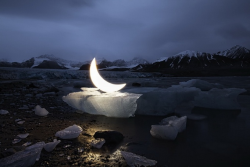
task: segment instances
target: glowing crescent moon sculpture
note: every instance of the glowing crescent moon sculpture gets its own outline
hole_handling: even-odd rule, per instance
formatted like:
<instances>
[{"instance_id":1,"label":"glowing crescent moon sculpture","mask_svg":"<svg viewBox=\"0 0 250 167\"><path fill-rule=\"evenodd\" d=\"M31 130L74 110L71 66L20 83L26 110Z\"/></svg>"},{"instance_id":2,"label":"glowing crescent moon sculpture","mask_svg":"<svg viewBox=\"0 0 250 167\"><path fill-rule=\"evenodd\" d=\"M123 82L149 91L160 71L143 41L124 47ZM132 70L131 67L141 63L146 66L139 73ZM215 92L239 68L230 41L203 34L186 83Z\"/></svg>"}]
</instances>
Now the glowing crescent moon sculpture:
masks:
<instances>
[{"instance_id":1,"label":"glowing crescent moon sculpture","mask_svg":"<svg viewBox=\"0 0 250 167\"><path fill-rule=\"evenodd\" d=\"M101 77L97 69L96 62L95 58L94 58L91 63L90 68L90 77L94 85L101 90L105 92L112 92L117 91L123 88L126 84L113 84L108 82Z\"/></svg>"}]
</instances>

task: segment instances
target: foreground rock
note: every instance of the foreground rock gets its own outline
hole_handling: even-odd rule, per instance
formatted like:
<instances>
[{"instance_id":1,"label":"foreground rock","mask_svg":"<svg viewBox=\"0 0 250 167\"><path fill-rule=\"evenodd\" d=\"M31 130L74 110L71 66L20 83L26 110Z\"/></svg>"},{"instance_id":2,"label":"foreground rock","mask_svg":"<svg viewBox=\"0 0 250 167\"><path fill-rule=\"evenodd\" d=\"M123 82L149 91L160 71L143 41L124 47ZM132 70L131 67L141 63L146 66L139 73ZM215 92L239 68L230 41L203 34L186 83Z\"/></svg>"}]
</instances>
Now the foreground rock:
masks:
<instances>
[{"instance_id":1,"label":"foreground rock","mask_svg":"<svg viewBox=\"0 0 250 167\"><path fill-rule=\"evenodd\" d=\"M77 138L83 130L82 129L81 127L77 125L72 125L74 126L70 126L60 131L56 132L55 136L60 138L63 139L70 139Z\"/></svg>"},{"instance_id":2,"label":"foreground rock","mask_svg":"<svg viewBox=\"0 0 250 167\"><path fill-rule=\"evenodd\" d=\"M120 132L114 131L98 131L94 134L94 138L101 138L105 139L105 142L108 143L118 143L122 141L124 137Z\"/></svg>"},{"instance_id":3,"label":"foreground rock","mask_svg":"<svg viewBox=\"0 0 250 167\"><path fill-rule=\"evenodd\" d=\"M37 161L40 159L40 155L43 148L45 144L44 142L39 142L26 148L25 150L21 151L18 152L12 155L2 159L0 159L0 166L3 167L28 167L34 165L36 161Z\"/></svg>"},{"instance_id":4,"label":"foreground rock","mask_svg":"<svg viewBox=\"0 0 250 167\"><path fill-rule=\"evenodd\" d=\"M139 166L146 166L144 167L156 165L157 161L149 159L145 158L147 157L137 155L133 153L124 151L121 151L121 153L125 160L128 166L132 167Z\"/></svg>"}]
</instances>

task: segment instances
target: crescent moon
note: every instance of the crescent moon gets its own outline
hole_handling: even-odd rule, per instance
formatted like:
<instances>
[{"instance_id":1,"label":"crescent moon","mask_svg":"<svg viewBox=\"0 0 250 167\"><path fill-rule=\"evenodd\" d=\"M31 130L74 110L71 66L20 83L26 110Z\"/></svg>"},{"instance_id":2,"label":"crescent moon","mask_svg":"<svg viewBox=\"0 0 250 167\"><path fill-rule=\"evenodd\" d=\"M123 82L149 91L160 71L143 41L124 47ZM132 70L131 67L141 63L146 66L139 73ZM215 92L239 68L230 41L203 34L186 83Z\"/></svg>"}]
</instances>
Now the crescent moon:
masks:
<instances>
[{"instance_id":1,"label":"crescent moon","mask_svg":"<svg viewBox=\"0 0 250 167\"><path fill-rule=\"evenodd\" d=\"M102 78L97 69L96 62L95 58L94 58L91 63L90 68L90 77L94 85L101 90L105 92L112 92L117 91L123 88L127 84L113 84L108 82Z\"/></svg>"}]
</instances>

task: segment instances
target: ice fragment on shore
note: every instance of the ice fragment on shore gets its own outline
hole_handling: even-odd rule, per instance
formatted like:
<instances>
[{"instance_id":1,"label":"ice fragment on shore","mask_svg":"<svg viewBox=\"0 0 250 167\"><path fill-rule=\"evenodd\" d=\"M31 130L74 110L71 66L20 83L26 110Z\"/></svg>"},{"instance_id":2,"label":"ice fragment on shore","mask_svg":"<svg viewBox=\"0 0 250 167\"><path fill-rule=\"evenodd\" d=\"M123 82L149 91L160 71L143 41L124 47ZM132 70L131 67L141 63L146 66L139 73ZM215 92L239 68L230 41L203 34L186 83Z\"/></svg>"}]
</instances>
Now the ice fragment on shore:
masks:
<instances>
[{"instance_id":1,"label":"ice fragment on shore","mask_svg":"<svg viewBox=\"0 0 250 167\"><path fill-rule=\"evenodd\" d=\"M218 109L231 110L235 110L242 109L237 101L237 96L241 93L245 92L247 90L243 89L236 88L220 89L214 88L207 92L203 91L199 92L198 97L197 95L194 99L194 102L195 106L207 108Z\"/></svg>"},{"instance_id":2,"label":"ice fragment on shore","mask_svg":"<svg viewBox=\"0 0 250 167\"><path fill-rule=\"evenodd\" d=\"M33 143L31 142L27 142L25 143L21 146L25 146L26 147L30 145L31 144Z\"/></svg>"},{"instance_id":3,"label":"ice fragment on shore","mask_svg":"<svg viewBox=\"0 0 250 167\"><path fill-rule=\"evenodd\" d=\"M3 115L10 113L6 110L0 110L0 114Z\"/></svg>"},{"instance_id":4,"label":"ice fragment on shore","mask_svg":"<svg viewBox=\"0 0 250 167\"><path fill-rule=\"evenodd\" d=\"M48 152L50 152L62 141L55 139L54 138L53 142L46 143L44 146L44 149Z\"/></svg>"},{"instance_id":5,"label":"ice fragment on shore","mask_svg":"<svg viewBox=\"0 0 250 167\"><path fill-rule=\"evenodd\" d=\"M121 151L121 153L126 162L128 166L132 167L137 166L151 166L156 165L157 161L149 159L146 158L146 157L134 154L134 153L123 151Z\"/></svg>"},{"instance_id":6,"label":"ice fragment on shore","mask_svg":"<svg viewBox=\"0 0 250 167\"><path fill-rule=\"evenodd\" d=\"M77 138L83 130L82 129L81 127L77 125L72 125L74 126L70 126L66 128L63 130L56 132L55 136L60 138L63 139L70 139Z\"/></svg>"},{"instance_id":7,"label":"ice fragment on shore","mask_svg":"<svg viewBox=\"0 0 250 167\"><path fill-rule=\"evenodd\" d=\"M35 114L39 116L45 116L49 113L45 108L41 108L38 104L35 108Z\"/></svg>"},{"instance_id":8,"label":"ice fragment on shore","mask_svg":"<svg viewBox=\"0 0 250 167\"><path fill-rule=\"evenodd\" d=\"M39 142L26 148L25 150L21 151L18 152L12 155L5 158L0 159L0 166L3 167L28 167L34 165L34 163L40 159L40 155L42 150L45 143L43 142Z\"/></svg>"},{"instance_id":9,"label":"ice fragment on shore","mask_svg":"<svg viewBox=\"0 0 250 167\"><path fill-rule=\"evenodd\" d=\"M92 147L100 149L103 145L105 143L105 139L101 138L96 138L98 139L92 140L91 145Z\"/></svg>"},{"instance_id":10,"label":"ice fragment on shore","mask_svg":"<svg viewBox=\"0 0 250 167\"><path fill-rule=\"evenodd\" d=\"M27 134L20 134L16 136L20 138L22 139L26 138L29 134L30 133L25 133Z\"/></svg>"}]
</instances>

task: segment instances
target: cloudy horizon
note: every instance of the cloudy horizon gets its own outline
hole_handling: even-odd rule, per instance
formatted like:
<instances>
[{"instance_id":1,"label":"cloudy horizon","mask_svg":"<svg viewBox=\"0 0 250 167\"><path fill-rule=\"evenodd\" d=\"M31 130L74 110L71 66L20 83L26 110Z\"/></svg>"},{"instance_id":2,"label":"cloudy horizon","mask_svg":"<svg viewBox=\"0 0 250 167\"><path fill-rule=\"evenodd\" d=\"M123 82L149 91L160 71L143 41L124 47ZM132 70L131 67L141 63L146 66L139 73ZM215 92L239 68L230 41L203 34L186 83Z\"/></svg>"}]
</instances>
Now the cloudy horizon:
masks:
<instances>
[{"instance_id":1,"label":"cloudy horizon","mask_svg":"<svg viewBox=\"0 0 250 167\"><path fill-rule=\"evenodd\" d=\"M22 61L45 54L51 54L57 57L69 60L80 61L90 60L94 57L103 57L110 61L118 59L130 60L135 57L140 57L149 61L153 61L161 57L166 57L174 55L185 50L190 50L213 53L227 49L236 45L240 45L250 49L250 24L249 20L250 10L248 9L250 5L250 1L246 0L233 1L223 0L217 1L193 0L189 1L183 0L176 1L170 0L139 0L133 1L121 0L117 1L113 0L67 0L53 1L45 0L41 1L25 0L2 0L0 3L0 30L1 34L0 43L0 59L5 59L9 61Z\"/></svg>"}]
</instances>

